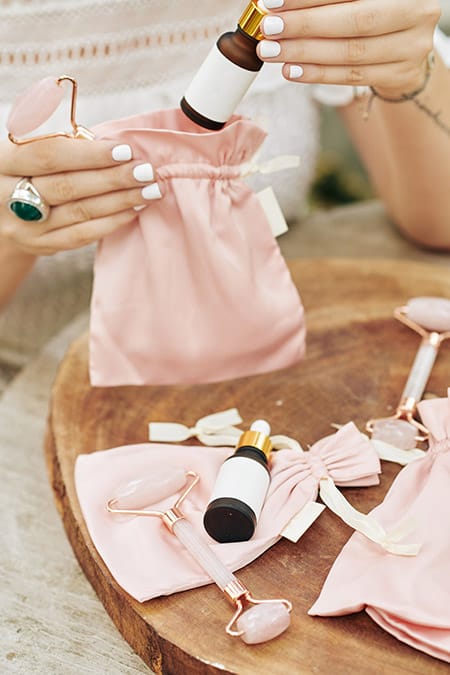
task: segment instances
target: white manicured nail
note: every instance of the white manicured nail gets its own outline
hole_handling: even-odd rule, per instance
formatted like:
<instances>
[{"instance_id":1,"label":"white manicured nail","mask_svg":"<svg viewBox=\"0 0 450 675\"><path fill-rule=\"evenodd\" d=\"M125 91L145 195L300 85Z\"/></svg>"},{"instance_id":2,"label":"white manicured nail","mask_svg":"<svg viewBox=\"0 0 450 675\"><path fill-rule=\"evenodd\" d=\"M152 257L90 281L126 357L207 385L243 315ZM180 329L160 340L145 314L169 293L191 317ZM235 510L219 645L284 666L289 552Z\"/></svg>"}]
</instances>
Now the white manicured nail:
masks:
<instances>
[{"instance_id":1,"label":"white manicured nail","mask_svg":"<svg viewBox=\"0 0 450 675\"><path fill-rule=\"evenodd\" d=\"M304 69L299 65L291 65L289 68L289 78L292 79L298 79L302 77L304 72Z\"/></svg>"},{"instance_id":2,"label":"white manicured nail","mask_svg":"<svg viewBox=\"0 0 450 675\"><path fill-rule=\"evenodd\" d=\"M135 166L133 170L133 175L136 180L142 182L150 182L154 180L154 173L152 165L149 163L146 163Z\"/></svg>"},{"instance_id":3,"label":"white manicured nail","mask_svg":"<svg viewBox=\"0 0 450 675\"><path fill-rule=\"evenodd\" d=\"M268 9L276 9L282 7L284 4L284 0L263 0L263 2L264 6Z\"/></svg>"},{"instance_id":4,"label":"white manicured nail","mask_svg":"<svg viewBox=\"0 0 450 675\"><path fill-rule=\"evenodd\" d=\"M128 144L116 145L112 150L112 156L113 160L118 161L127 161L132 159L132 149Z\"/></svg>"},{"instance_id":5,"label":"white manicured nail","mask_svg":"<svg viewBox=\"0 0 450 675\"><path fill-rule=\"evenodd\" d=\"M282 33L284 29L284 22L282 18L277 16L268 16L263 19L262 25L263 33L266 35L276 35Z\"/></svg>"},{"instance_id":6,"label":"white manicured nail","mask_svg":"<svg viewBox=\"0 0 450 675\"><path fill-rule=\"evenodd\" d=\"M266 58L271 58L275 57L279 55L281 51L281 46L278 42L270 40L262 40L260 43L259 52L261 57Z\"/></svg>"},{"instance_id":7,"label":"white manicured nail","mask_svg":"<svg viewBox=\"0 0 450 675\"><path fill-rule=\"evenodd\" d=\"M143 198L147 200L151 200L160 199L162 196L160 189L157 183L152 184L147 186L142 189L141 193Z\"/></svg>"},{"instance_id":8,"label":"white manicured nail","mask_svg":"<svg viewBox=\"0 0 450 675\"><path fill-rule=\"evenodd\" d=\"M137 212L138 212L146 208L148 206L146 205L138 205L140 206L136 206L132 208Z\"/></svg>"}]
</instances>

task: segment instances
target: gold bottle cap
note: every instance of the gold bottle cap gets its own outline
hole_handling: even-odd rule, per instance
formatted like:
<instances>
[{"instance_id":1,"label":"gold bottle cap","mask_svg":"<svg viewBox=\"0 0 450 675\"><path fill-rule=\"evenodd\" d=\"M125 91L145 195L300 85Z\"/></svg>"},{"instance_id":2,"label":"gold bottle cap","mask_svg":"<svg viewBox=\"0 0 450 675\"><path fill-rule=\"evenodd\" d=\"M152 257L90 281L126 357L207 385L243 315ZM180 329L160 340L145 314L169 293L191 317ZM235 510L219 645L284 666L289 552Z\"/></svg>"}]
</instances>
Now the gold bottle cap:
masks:
<instances>
[{"instance_id":1,"label":"gold bottle cap","mask_svg":"<svg viewBox=\"0 0 450 675\"><path fill-rule=\"evenodd\" d=\"M256 2L250 2L239 20L238 25L248 35L258 40L264 39L260 29L260 25L262 20L266 14L258 5Z\"/></svg>"},{"instance_id":2,"label":"gold bottle cap","mask_svg":"<svg viewBox=\"0 0 450 675\"><path fill-rule=\"evenodd\" d=\"M270 438L263 433L259 431L248 430L242 434L238 443L237 448L245 446L250 446L258 449L262 452L268 457L272 449L272 444Z\"/></svg>"}]
</instances>

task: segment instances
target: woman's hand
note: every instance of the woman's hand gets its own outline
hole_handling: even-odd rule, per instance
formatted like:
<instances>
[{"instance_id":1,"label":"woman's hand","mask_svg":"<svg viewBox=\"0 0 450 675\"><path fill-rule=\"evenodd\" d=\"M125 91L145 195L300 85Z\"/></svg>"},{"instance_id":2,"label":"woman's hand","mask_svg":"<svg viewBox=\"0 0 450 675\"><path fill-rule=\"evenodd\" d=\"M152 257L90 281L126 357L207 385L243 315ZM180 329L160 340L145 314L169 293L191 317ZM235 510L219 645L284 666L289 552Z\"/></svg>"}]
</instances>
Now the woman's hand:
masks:
<instances>
[{"instance_id":1,"label":"woman's hand","mask_svg":"<svg viewBox=\"0 0 450 675\"><path fill-rule=\"evenodd\" d=\"M152 164L132 160L132 149L126 145L119 145L110 141L92 141L64 138L55 138L18 146L7 140L0 142L0 237L22 253L35 256L50 255L62 250L78 248L94 242L136 218L136 209L161 196L158 184L154 181ZM7 202L17 183L23 177L30 177L33 185L50 207L50 213L46 221L23 221L9 210Z\"/></svg>"},{"instance_id":2,"label":"woman's hand","mask_svg":"<svg viewBox=\"0 0 450 675\"><path fill-rule=\"evenodd\" d=\"M265 37L258 46L258 55L265 61L284 63L283 74L286 79L310 83L357 85L372 85L383 96L394 97L415 91L423 84L426 68L427 56L433 48L433 33L440 16L440 3L435 0L264 0L265 7L272 12L262 20L262 31Z\"/></svg>"}]
</instances>

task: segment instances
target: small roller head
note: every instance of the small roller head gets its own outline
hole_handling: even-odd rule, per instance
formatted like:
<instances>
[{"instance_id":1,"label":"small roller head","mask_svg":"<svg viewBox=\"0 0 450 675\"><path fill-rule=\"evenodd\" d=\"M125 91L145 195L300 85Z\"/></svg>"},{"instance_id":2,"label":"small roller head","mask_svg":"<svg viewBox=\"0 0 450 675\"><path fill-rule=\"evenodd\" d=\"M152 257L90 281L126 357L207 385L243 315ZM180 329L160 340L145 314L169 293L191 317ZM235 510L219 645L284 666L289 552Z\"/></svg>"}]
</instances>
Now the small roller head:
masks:
<instances>
[{"instance_id":1,"label":"small roller head","mask_svg":"<svg viewBox=\"0 0 450 675\"><path fill-rule=\"evenodd\" d=\"M446 332L450 331L450 299L434 297L418 297L410 300L407 304L407 317L427 330L439 332Z\"/></svg>"},{"instance_id":2,"label":"small roller head","mask_svg":"<svg viewBox=\"0 0 450 675\"><path fill-rule=\"evenodd\" d=\"M57 79L53 77L47 77L37 82L24 92L15 102L11 110L6 125L8 131L14 136L22 136L38 128L46 121L47 121L60 104L64 95L64 88L58 84Z\"/></svg>"},{"instance_id":3,"label":"small roller head","mask_svg":"<svg viewBox=\"0 0 450 675\"><path fill-rule=\"evenodd\" d=\"M277 602L266 602L255 605L243 613L236 622L236 626L239 631L243 631L241 638L246 644L257 644L271 640L283 633L290 626L290 612L286 604L281 601Z\"/></svg>"},{"instance_id":4,"label":"small roller head","mask_svg":"<svg viewBox=\"0 0 450 675\"><path fill-rule=\"evenodd\" d=\"M177 493L186 484L186 473L184 469L176 466L166 466L148 476L130 482L119 488L118 492L115 496L114 508L121 509L139 510L150 506Z\"/></svg>"}]
</instances>

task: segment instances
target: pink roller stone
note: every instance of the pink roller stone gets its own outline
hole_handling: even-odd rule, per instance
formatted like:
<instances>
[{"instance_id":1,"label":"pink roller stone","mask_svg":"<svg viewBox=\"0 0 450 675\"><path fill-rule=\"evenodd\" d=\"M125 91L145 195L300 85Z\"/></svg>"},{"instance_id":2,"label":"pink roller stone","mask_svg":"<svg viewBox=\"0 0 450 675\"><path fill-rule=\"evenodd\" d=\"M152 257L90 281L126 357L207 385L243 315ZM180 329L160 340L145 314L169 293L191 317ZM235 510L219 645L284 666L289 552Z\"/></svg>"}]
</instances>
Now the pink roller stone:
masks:
<instances>
[{"instance_id":1,"label":"pink roller stone","mask_svg":"<svg viewBox=\"0 0 450 675\"><path fill-rule=\"evenodd\" d=\"M417 444L416 439L418 432L417 428L405 420L392 418L383 418L373 422L373 426L372 439L382 441L390 444L400 449L407 450L415 448Z\"/></svg>"},{"instance_id":2,"label":"pink roller stone","mask_svg":"<svg viewBox=\"0 0 450 675\"><path fill-rule=\"evenodd\" d=\"M64 88L58 85L55 77L47 77L34 84L16 99L6 123L7 130L14 136L19 137L36 129L48 119L58 107L64 95Z\"/></svg>"},{"instance_id":3,"label":"pink roller stone","mask_svg":"<svg viewBox=\"0 0 450 675\"><path fill-rule=\"evenodd\" d=\"M246 644L256 644L268 641L278 636L286 630L290 624L290 614L286 605L280 602L269 602L255 605L243 613L236 622L237 629L244 632L241 638Z\"/></svg>"},{"instance_id":4,"label":"pink roller stone","mask_svg":"<svg viewBox=\"0 0 450 675\"><path fill-rule=\"evenodd\" d=\"M151 475L128 483L119 489L119 493L115 496L116 502L113 508L124 509L139 510L156 503L175 494L183 487L186 482L186 477L185 470L179 467L173 466L167 466Z\"/></svg>"},{"instance_id":5,"label":"pink roller stone","mask_svg":"<svg viewBox=\"0 0 450 675\"><path fill-rule=\"evenodd\" d=\"M445 332L450 331L450 300L436 297L417 297L409 301L407 305L408 309L407 316L427 330L439 332Z\"/></svg>"}]
</instances>

